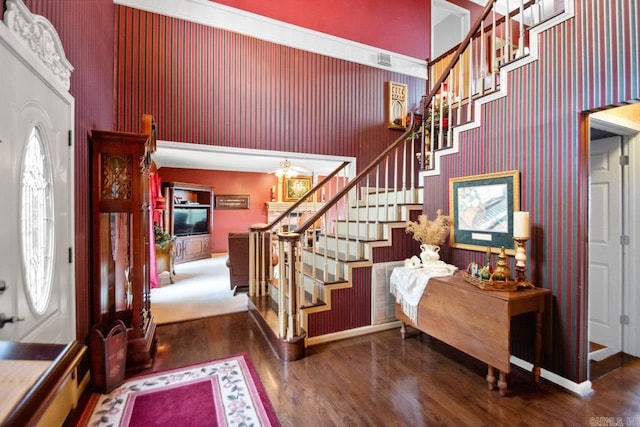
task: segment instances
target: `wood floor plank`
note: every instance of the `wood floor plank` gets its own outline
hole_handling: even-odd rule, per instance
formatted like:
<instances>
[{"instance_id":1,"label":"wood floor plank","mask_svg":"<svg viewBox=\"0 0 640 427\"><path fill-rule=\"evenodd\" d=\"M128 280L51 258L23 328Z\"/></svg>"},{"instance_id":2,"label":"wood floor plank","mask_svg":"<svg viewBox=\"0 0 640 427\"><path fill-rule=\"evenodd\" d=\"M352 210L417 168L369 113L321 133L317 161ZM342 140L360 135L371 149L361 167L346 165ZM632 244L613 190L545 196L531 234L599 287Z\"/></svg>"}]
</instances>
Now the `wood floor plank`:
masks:
<instances>
[{"instance_id":1,"label":"wood floor plank","mask_svg":"<svg viewBox=\"0 0 640 427\"><path fill-rule=\"evenodd\" d=\"M255 366L280 421L283 426L530 426L589 426L607 417L633 417L640 426L640 363L636 360L593 381L594 394L583 398L577 397L544 380L539 385L534 383L530 374L514 368L509 376L510 395L501 398L497 390L490 391L485 382L486 368L480 362L424 334L413 333L405 341L401 339L399 330L391 330L307 348L307 356L295 362L284 362L278 359L247 312L158 326L158 353L153 368L144 372L155 372L246 352Z\"/></svg>"}]
</instances>

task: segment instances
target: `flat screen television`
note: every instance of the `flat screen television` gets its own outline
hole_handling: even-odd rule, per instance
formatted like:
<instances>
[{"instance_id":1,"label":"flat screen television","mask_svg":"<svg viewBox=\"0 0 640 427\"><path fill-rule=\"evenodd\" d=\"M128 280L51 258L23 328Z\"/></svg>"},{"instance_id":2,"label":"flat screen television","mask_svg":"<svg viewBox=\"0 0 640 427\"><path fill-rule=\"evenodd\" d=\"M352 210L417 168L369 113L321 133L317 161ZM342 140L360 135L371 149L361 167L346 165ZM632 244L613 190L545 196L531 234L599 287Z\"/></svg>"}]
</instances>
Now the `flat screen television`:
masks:
<instances>
[{"instance_id":1,"label":"flat screen television","mask_svg":"<svg viewBox=\"0 0 640 427\"><path fill-rule=\"evenodd\" d=\"M205 234L209 232L208 228L209 220L209 208L191 207L182 207L174 206L174 234L178 236L182 236L200 234Z\"/></svg>"}]
</instances>

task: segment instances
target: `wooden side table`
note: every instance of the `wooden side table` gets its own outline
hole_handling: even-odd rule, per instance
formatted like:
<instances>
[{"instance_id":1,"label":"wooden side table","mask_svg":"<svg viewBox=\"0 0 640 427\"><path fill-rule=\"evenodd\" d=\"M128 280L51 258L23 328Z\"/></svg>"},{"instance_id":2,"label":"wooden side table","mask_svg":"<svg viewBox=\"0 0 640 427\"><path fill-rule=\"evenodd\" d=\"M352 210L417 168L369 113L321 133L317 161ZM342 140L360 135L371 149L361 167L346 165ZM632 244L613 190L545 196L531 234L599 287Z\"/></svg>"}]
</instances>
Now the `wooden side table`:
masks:
<instances>
[{"instance_id":1,"label":"wooden side table","mask_svg":"<svg viewBox=\"0 0 640 427\"><path fill-rule=\"evenodd\" d=\"M510 372L511 326L512 317L526 313L535 313L534 361L533 373L535 381L539 382L542 345L542 316L545 309L546 298L552 291L541 288L528 289L510 292L482 290L468 283L458 273L451 277L431 278L418 305L417 325L410 321L400 306L396 303L396 315L403 323L402 333L404 338L405 324L409 324L433 337L438 339L472 356L488 365L488 372L486 378L489 389L498 388L502 396L507 393L507 382L506 375ZM499 372L497 382L495 372L496 368Z\"/></svg>"}]
</instances>

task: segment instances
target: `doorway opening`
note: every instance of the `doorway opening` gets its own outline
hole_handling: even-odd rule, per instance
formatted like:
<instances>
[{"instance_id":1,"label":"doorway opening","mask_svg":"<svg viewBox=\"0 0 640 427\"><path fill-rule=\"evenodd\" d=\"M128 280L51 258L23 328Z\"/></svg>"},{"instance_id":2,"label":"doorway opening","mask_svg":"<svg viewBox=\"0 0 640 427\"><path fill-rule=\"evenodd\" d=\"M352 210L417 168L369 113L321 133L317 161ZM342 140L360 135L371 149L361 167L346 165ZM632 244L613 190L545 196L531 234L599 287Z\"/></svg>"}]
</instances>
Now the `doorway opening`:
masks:
<instances>
[{"instance_id":1,"label":"doorway opening","mask_svg":"<svg viewBox=\"0 0 640 427\"><path fill-rule=\"evenodd\" d=\"M470 25L470 11L461 7L443 0L433 0L431 4L431 34L438 34L438 37L431 37L431 59L434 59L442 55L450 49L462 42L469 31Z\"/></svg>"},{"instance_id":2,"label":"doorway opening","mask_svg":"<svg viewBox=\"0 0 640 427\"><path fill-rule=\"evenodd\" d=\"M607 110L590 115L589 216L588 310L589 326L589 378L593 379L605 374L640 356L638 318L640 291L637 284L630 280L640 271L633 261L633 254L638 254L637 238L640 234L640 229L633 219L640 213L638 200L640 171L638 164L640 157L640 105L631 105Z\"/></svg>"}]
</instances>

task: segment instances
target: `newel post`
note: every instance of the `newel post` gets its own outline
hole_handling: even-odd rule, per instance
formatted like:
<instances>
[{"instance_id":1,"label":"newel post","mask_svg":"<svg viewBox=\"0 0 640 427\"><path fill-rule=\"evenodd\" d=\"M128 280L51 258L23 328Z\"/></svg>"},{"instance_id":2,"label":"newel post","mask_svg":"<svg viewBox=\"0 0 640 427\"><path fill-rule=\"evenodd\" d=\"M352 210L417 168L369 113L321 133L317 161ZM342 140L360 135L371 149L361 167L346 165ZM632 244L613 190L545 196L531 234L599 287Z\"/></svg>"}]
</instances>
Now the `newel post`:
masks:
<instances>
[{"instance_id":1,"label":"newel post","mask_svg":"<svg viewBox=\"0 0 640 427\"><path fill-rule=\"evenodd\" d=\"M284 346L288 348L285 360L296 360L304 356L304 341L306 334L300 325L301 321L300 304L298 296L297 271L300 261L300 234L291 232L278 233L279 245L280 272L279 277L280 282L278 304L279 338Z\"/></svg>"}]
</instances>

